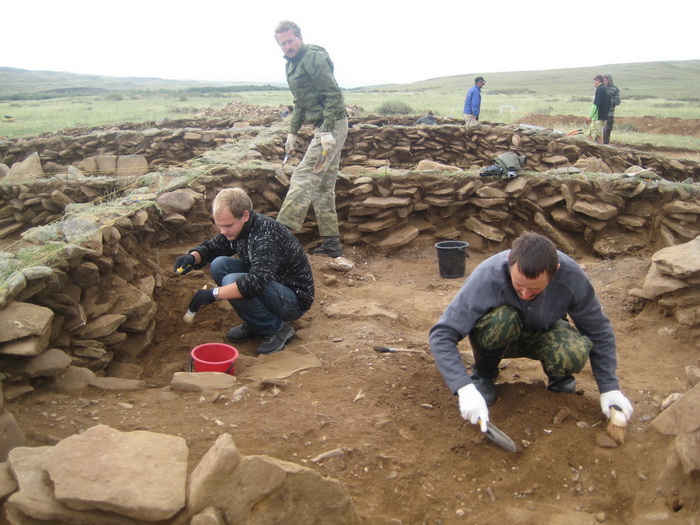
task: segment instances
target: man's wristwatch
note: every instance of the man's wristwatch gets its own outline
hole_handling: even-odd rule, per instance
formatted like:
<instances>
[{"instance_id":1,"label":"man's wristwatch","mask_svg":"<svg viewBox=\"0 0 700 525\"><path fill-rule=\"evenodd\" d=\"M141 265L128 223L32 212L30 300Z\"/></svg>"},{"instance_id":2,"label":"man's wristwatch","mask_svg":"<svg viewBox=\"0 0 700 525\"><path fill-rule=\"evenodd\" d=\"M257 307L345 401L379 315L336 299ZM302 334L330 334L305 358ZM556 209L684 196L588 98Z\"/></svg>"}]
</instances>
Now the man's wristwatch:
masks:
<instances>
[{"instance_id":1,"label":"man's wristwatch","mask_svg":"<svg viewBox=\"0 0 700 525\"><path fill-rule=\"evenodd\" d=\"M221 288L217 287L213 289L212 293L215 300L219 300L219 293L220 289Z\"/></svg>"}]
</instances>

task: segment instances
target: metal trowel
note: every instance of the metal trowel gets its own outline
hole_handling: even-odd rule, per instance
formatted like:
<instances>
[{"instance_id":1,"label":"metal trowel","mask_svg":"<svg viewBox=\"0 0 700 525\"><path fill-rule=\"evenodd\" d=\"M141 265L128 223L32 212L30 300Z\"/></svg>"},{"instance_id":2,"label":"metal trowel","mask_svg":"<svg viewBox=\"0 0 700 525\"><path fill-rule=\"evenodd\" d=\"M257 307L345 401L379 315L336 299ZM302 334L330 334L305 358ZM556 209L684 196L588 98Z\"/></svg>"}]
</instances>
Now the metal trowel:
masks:
<instances>
[{"instance_id":1,"label":"metal trowel","mask_svg":"<svg viewBox=\"0 0 700 525\"><path fill-rule=\"evenodd\" d=\"M513 453L517 453L517 448L515 444L512 439L490 422L487 422L486 425L487 429L484 433L485 436L497 445L505 450Z\"/></svg>"},{"instance_id":2,"label":"metal trowel","mask_svg":"<svg viewBox=\"0 0 700 525\"><path fill-rule=\"evenodd\" d=\"M415 353L426 354L423 350L414 349L410 349L396 348L385 346L374 346L373 349L378 352L383 353L393 353L404 352Z\"/></svg>"},{"instance_id":3,"label":"metal trowel","mask_svg":"<svg viewBox=\"0 0 700 525\"><path fill-rule=\"evenodd\" d=\"M291 155L291 152L287 151L284 157L281 167L276 169L275 172L278 179L281 183L287 184L290 182L283 170L284 167L288 161Z\"/></svg>"}]
</instances>

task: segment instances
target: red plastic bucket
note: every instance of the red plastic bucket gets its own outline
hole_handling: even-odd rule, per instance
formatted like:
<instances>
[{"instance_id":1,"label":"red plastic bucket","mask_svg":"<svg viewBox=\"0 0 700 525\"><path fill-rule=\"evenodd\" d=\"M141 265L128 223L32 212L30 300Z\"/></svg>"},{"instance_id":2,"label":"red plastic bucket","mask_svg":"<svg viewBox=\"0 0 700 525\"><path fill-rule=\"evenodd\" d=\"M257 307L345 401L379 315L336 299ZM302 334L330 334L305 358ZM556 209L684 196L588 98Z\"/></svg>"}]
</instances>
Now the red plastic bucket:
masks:
<instances>
[{"instance_id":1,"label":"red plastic bucket","mask_svg":"<svg viewBox=\"0 0 700 525\"><path fill-rule=\"evenodd\" d=\"M235 362L238 357L239 353L233 346L221 343L207 343L194 347L191 352L191 356L193 363L193 372L221 372L232 375L234 374Z\"/></svg>"}]
</instances>

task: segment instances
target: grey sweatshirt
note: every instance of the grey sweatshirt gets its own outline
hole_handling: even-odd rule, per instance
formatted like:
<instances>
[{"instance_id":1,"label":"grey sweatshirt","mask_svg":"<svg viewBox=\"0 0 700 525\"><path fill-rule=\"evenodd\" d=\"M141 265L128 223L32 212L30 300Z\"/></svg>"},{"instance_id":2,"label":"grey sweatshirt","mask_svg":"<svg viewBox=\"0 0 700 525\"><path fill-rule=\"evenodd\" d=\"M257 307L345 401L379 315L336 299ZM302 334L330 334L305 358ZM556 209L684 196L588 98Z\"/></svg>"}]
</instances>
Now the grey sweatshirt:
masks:
<instances>
[{"instance_id":1,"label":"grey sweatshirt","mask_svg":"<svg viewBox=\"0 0 700 525\"><path fill-rule=\"evenodd\" d=\"M543 292L533 300L527 301L520 299L511 284L507 250L490 257L476 267L438 321L431 329L429 335L430 347L438 368L452 393L471 382L456 345L470 333L478 319L495 307L509 305L518 310L524 327L536 330L546 329L568 314L579 332L590 338L593 344L589 357L592 370L600 393L620 389L616 372L617 363L615 338L610 320L603 312L590 280L576 262L564 253L558 252L560 266Z\"/></svg>"}]
</instances>

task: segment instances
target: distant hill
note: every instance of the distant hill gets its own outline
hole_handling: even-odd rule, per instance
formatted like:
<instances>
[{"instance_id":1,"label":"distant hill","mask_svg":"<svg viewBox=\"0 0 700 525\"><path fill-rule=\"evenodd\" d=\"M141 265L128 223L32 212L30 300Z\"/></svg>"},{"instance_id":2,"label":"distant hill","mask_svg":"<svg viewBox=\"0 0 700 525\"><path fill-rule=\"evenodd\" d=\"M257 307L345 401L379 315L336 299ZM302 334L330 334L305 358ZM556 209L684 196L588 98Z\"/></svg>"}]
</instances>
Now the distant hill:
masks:
<instances>
[{"instance_id":1,"label":"distant hill","mask_svg":"<svg viewBox=\"0 0 700 525\"><path fill-rule=\"evenodd\" d=\"M532 94L536 95L561 94L581 94L581 85L591 85L593 76L609 72L625 93L626 98L662 98L700 102L700 60L600 65L593 67L547 70L491 73L481 71L460 75L435 78L406 84L390 84L357 88L351 91L373 91L386 92L409 91L461 91L472 85L475 76L482 75L488 80L487 87L490 93ZM131 91L180 91L211 88L233 88L254 90L275 89L288 89L286 84L269 85L258 82L210 82L134 77L116 77L72 74L67 72L35 71L4 67L0 67L0 100L7 100L12 96L21 94L23 98L39 98L103 94L108 92Z\"/></svg>"},{"instance_id":2,"label":"distant hill","mask_svg":"<svg viewBox=\"0 0 700 525\"><path fill-rule=\"evenodd\" d=\"M393 84L358 88L364 91L402 91L465 90L472 85L476 76L481 75L486 78L488 92L493 93L501 92L515 94L519 93L571 95L581 94L581 85L592 86L592 78L598 74L611 73L616 84L627 91L626 98L630 99L630 94L640 98L665 98L670 99L700 101L700 60L674 61L600 65L592 67L531 71L502 72L494 73L479 71L462 75L435 78L406 84Z\"/></svg>"},{"instance_id":3,"label":"distant hill","mask_svg":"<svg viewBox=\"0 0 700 525\"><path fill-rule=\"evenodd\" d=\"M91 95L123 91L181 91L185 90L212 87L217 88L251 86L261 87L270 86L274 89L282 88L287 89L287 85L275 85L256 82L207 82L192 80L177 80L143 77L116 77L92 75L84 75L65 72L43 71L36 71L5 67L0 67L0 98L5 100L16 95L22 98L40 98Z\"/></svg>"}]
</instances>

